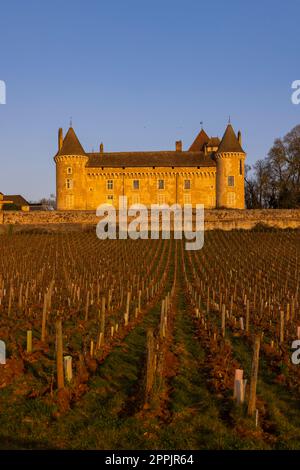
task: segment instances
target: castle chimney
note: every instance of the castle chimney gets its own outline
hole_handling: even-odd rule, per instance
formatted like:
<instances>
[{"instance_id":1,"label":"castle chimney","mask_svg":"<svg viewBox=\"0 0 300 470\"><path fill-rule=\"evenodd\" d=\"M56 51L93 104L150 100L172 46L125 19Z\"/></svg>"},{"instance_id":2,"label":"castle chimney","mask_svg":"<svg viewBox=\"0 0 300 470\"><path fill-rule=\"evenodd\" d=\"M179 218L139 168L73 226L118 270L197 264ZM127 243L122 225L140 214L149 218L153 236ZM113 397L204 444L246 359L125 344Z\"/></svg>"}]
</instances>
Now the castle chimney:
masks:
<instances>
[{"instance_id":1,"label":"castle chimney","mask_svg":"<svg viewBox=\"0 0 300 470\"><path fill-rule=\"evenodd\" d=\"M238 135L237 136L239 144L242 145L242 142L241 131L238 131Z\"/></svg>"},{"instance_id":2,"label":"castle chimney","mask_svg":"<svg viewBox=\"0 0 300 470\"><path fill-rule=\"evenodd\" d=\"M58 147L59 151L61 150L63 143L63 129L61 128L59 128L58 133Z\"/></svg>"},{"instance_id":3,"label":"castle chimney","mask_svg":"<svg viewBox=\"0 0 300 470\"><path fill-rule=\"evenodd\" d=\"M180 140L181 141L176 141L175 147L177 152L181 152L182 150L182 141Z\"/></svg>"},{"instance_id":4,"label":"castle chimney","mask_svg":"<svg viewBox=\"0 0 300 470\"><path fill-rule=\"evenodd\" d=\"M104 151L104 146L102 142L101 141L100 148L100 153L103 153Z\"/></svg>"}]
</instances>

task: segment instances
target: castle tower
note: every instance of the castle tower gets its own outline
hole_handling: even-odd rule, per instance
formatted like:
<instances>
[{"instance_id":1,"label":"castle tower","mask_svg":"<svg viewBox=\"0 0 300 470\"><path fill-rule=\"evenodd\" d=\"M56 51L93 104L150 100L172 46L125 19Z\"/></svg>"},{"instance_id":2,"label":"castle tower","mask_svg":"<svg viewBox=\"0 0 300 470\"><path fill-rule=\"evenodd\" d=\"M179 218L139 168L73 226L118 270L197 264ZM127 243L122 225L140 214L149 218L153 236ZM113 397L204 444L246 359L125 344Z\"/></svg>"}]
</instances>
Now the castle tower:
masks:
<instances>
[{"instance_id":1,"label":"castle tower","mask_svg":"<svg viewBox=\"0 0 300 470\"><path fill-rule=\"evenodd\" d=\"M56 201L58 210L68 210L85 208L86 204L86 189L85 168L88 158L72 127L70 127L64 139L63 140L62 129L59 129L58 138L58 151L54 158L56 165Z\"/></svg>"},{"instance_id":2,"label":"castle tower","mask_svg":"<svg viewBox=\"0 0 300 470\"><path fill-rule=\"evenodd\" d=\"M246 155L241 145L241 134L239 131L238 139L230 123L228 125L215 156L217 166L216 189L216 204L217 208L229 208L244 209L245 205L244 198L244 164Z\"/></svg>"}]
</instances>

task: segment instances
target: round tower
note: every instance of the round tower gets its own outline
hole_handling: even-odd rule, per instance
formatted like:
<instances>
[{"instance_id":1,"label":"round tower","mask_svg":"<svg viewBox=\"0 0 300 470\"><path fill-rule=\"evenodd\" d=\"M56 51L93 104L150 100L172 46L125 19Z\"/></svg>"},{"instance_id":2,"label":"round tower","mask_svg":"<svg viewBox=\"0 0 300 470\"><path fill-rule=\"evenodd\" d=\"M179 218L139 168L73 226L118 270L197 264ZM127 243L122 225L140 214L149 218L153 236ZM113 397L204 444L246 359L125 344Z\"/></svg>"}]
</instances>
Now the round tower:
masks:
<instances>
[{"instance_id":1,"label":"round tower","mask_svg":"<svg viewBox=\"0 0 300 470\"><path fill-rule=\"evenodd\" d=\"M58 136L58 151L54 158L56 165L56 202L57 210L86 210L86 184L85 169L88 158L75 133L72 127L70 127L64 139L62 129L59 129Z\"/></svg>"},{"instance_id":2,"label":"round tower","mask_svg":"<svg viewBox=\"0 0 300 470\"><path fill-rule=\"evenodd\" d=\"M215 156L217 168L216 185L216 204L217 208L226 208L245 209L244 175L244 164L246 155L241 145L241 133L239 132L237 137L230 123L227 127Z\"/></svg>"}]
</instances>

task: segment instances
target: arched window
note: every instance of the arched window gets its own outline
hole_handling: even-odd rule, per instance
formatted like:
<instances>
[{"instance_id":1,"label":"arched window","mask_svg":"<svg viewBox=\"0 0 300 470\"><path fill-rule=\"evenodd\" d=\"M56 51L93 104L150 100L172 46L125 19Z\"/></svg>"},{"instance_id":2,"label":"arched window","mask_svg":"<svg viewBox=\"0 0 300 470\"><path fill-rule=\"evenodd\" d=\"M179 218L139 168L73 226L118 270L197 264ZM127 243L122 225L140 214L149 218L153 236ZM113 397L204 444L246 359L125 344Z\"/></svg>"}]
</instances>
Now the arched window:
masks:
<instances>
[{"instance_id":1,"label":"arched window","mask_svg":"<svg viewBox=\"0 0 300 470\"><path fill-rule=\"evenodd\" d=\"M72 167L68 167L67 170L67 174L70 175L72 174Z\"/></svg>"}]
</instances>

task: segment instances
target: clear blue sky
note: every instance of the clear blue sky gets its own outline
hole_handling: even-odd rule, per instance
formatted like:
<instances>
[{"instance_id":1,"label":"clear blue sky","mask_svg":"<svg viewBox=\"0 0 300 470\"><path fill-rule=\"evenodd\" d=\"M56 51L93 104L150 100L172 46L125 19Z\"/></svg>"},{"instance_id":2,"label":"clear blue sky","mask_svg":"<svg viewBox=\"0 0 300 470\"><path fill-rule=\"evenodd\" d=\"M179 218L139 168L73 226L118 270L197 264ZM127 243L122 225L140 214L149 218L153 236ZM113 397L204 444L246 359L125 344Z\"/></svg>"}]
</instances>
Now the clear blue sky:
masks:
<instances>
[{"instance_id":1,"label":"clear blue sky","mask_svg":"<svg viewBox=\"0 0 300 470\"><path fill-rule=\"evenodd\" d=\"M300 123L300 107L291 103L291 82L300 78L299 55L300 2L296 0L225 1L179 0L52 0L48 2L33 0L2 0L0 7L0 80L5 80L7 87L7 104L0 107L0 190L6 194L20 193L31 200L46 196L55 191L55 171L53 156L57 149L57 129L61 126L66 131L72 115L74 128L86 151L97 150L101 140L106 150L153 150L173 149L175 140L182 139L184 148L188 147L198 132L202 120L208 134L222 136L229 114L234 128L242 130L243 142L250 163L265 156L275 137L282 136L294 126Z\"/></svg>"}]
</instances>

